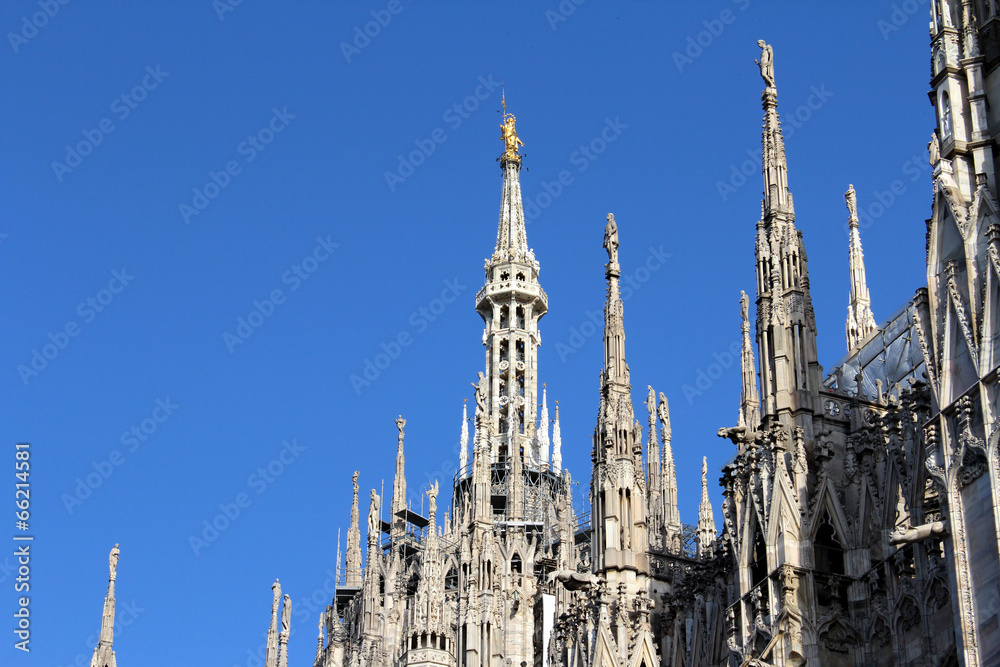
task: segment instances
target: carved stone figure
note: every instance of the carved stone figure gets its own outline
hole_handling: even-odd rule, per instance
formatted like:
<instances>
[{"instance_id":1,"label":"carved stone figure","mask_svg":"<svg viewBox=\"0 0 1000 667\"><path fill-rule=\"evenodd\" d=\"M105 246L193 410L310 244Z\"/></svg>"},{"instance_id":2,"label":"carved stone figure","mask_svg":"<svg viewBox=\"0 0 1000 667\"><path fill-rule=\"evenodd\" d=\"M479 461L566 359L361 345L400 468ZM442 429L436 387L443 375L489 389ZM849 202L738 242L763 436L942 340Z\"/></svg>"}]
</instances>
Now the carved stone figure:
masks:
<instances>
[{"instance_id":1,"label":"carved stone figure","mask_svg":"<svg viewBox=\"0 0 1000 667\"><path fill-rule=\"evenodd\" d=\"M773 60L773 49L771 45L766 44L764 40L758 40L757 44L762 50L761 56L759 61L754 60L759 66L761 75L765 82L768 88L775 88Z\"/></svg>"},{"instance_id":2,"label":"carved stone figure","mask_svg":"<svg viewBox=\"0 0 1000 667\"><path fill-rule=\"evenodd\" d=\"M395 420L395 424L398 430L398 438L401 442L404 437L404 428L406 424L406 420L400 415Z\"/></svg>"},{"instance_id":3,"label":"carved stone figure","mask_svg":"<svg viewBox=\"0 0 1000 667\"><path fill-rule=\"evenodd\" d=\"M913 543L926 540L935 535L943 535L946 529L944 522L939 521L914 527L902 527L898 528L890 534L889 543L895 545Z\"/></svg>"},{"instance_id":4,"label":"carved stone figure","mask_svg":"<svg viewBox=\"0 0 1000 667\"><path fill-rule=\"evenodd\" d=\"M487 409L486 405L488 388L486 379L483 372L478 372L478 382L471 384L475 389L476 413L476 423L479 424L485 415Z\"/></svg>"},{"instance_id":5,"label":"carved stone figure","mask_svg":"<svg viewBox=\"0 0 1000 667\"><path fill-rule=\"evenodd\" d=\"M110 578L113 580L116 578L116 571L119 558L119 545L116 543L109 555Z\"/></svg>"},{"instance_id":6,"label":"carved stone figure","mask_svg":"<svg viewBox=\"0 0 1000 667\"><path fill-rule=\"evenodd\" d=\"M370 498L371 502L368 517L368 530L369 540L373 535L377 535L379 531L380 513L380 498L374 489L370 489Z\"/></svg>"},{"instance_id":7,"label":"carved stone figure","mask_svg":"<svg viewBox=\"0 0 1000 667\"><path fill-rule=\"evenodd\" d=\"M845 199L849 214L851 220L857 219L857 204L856 193L853 184L849 184L848 189L845 194Z\"/></svg>"},{"instance_id":8,"label":"carved stone figure","mask_svg":"<svg viewBox=\"0 0 1000 667\"><path fill-rule=\"evenodd\" d=\"M671 430L669 414L669 408L668 401L664 393L660 391L659 398L659 403L657 407L657 414L660 421L664 439L669 439L671 435Z\"/></svg>"},{"instance_id":9,"label":"carved stone figure","mask_svg":"<svg viewBox=\"0 0 1000 667\"><path fill-rule=\"evenodd\" d=\"M940 160L940 142L936 131L934 131L928 145L929 157L929 161L931 165L935 165Z\"/></svg>"},{"instance_id":10,"label":"carved stone figure","mask_svg":"<svg viewBox=\"0 0 1000 667\"><path fill-rule=\"evenodd\" d=\"M287 635L290 631L291 605L290 595L286 594L283 597L283 605L281 619L281 631Z\"/></svg>"},{"instance_id":11,"label":"carved stone figure","mask_svg":"<svg viewBox=\"0 0 1000 667\"><path fill-rule=\"evenodd\" d=\"M650 415L656 415L656 406L655 393L651 385L647 385L648 392L647 397L645 404L647 411Z\"/></svg>"},{"instance_id":12,"label":"carved stone figure","mask_svg":"<svg viewBox=\"0 0 1000 667\"><path fill-rule=\"evenodd\" d=\"M607 222L605 230L604 242L603 246L608 253L610 262L614 264L618 262L618 252L619 242L617 225L613 213L608 213L606 218Z\"/></svg>"},{"instance_id":13,"label":"carved stone figure","mask_svg":"<svg viewBox=\"0 0 1000 667\"><path fill-rule=\"evenodd\" d=\"M426 492L429 500L429 512L430 516L435 516L437 507L436 499L439 493L439 483L437 479Z\"/></svg>"}]
</instances>

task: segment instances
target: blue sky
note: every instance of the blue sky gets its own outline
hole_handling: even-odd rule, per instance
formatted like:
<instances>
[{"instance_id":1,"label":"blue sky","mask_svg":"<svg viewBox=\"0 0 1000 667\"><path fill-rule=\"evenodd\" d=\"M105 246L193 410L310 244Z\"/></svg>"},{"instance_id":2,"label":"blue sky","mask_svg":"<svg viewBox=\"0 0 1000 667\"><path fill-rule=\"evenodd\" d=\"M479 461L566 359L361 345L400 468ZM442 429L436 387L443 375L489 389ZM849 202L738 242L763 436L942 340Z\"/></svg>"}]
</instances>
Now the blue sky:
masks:
<instances>
[{"instance_id":1,"label":"blue sky","mask_svg":"<svg viewBox=\"0 0 1000 667\"><path fill-rule=\"evenodd\" d=\"M360 469L362 491L391 485L397 414L406 416L409 497L417 507L431 479L450 487L464 399L484 360L473 299L495 240L501 177L498 165L501 80L525 146L521 188L534 207L527 235L539 261L550 310L541 323L540 376L560 406L566 464L586 495L603 345L588 324L604 303L603 220L613 210L620 228L622 269L637 285L625 303L626 346L640 419L647 383L670 398L682 520L696 522L703 454L714 472L733 454L715 431L736 421L740 376L731 351L739 339L739 291L754 292L753 238L760 207L760 91L757 38L772 43L792 189L809 258L821 363L828 369L843 355L848 284L845 190L853 182L864 213L862 235L876 320L884 320L925 282L924 237L931 196L925 148L934 119L928 99L926 7L911 15L889 2L806 3L747 0L659 4L570 3L244 2L223 12L210 0L150 3L13 0L0 9L4 90L0 111L0 255L6 323L0 357L4 404L0 460L10 513L0 560L0 609L12 628L14 442L31 442L32 652L15 651L10 631L0 649L4 664L63 665L88 663L100 624L110 546L120 542L118 659L124 664L173 665L180 651L196 664L246 665L265 639L273 578L279 577L295 604L289 664L311 665L317 617L350 507L350 473ZM240 497L244 505L228 527L196 552L189 538ZM409 340L367 386L350 381L399 337ZM711 472L712 502L722 500Z\"/></svg>"}]
</instances>

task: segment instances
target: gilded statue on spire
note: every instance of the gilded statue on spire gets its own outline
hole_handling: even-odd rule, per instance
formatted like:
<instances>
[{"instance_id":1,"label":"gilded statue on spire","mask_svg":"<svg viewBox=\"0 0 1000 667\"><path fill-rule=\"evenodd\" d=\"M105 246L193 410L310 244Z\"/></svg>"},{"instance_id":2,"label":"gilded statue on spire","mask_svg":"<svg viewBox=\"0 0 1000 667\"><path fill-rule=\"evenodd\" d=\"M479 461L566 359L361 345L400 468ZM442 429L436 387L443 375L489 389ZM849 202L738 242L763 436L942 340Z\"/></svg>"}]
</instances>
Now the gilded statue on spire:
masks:
<instances>
[{"instance_id":1,"label":"gilded statue on spire","mask_svg":"<svg viewBox=\"0 0 1000 667\"><path fill-rule=\"evenodd\" d=\"M502 99L503 111L503 122L501 126L501 137L505 144L505 151L500 160L512 160L520 163L521 156L518 153L518 146L524 146L523 142L518 137L515 127L516 117L512 114L506 113L505 98Z\"/></svg>"}]
</instances>

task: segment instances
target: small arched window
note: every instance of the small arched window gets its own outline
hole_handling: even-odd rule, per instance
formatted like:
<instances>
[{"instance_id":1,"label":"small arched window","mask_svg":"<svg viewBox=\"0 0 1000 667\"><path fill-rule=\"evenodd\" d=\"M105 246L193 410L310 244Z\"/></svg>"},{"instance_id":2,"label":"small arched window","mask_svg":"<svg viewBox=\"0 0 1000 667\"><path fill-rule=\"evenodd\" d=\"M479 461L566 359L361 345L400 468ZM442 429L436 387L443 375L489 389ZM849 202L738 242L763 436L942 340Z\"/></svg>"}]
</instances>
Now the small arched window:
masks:
<instances>
[{"instance_id":1,"label":"small arched window","mask_svg":"<svg viewBox=\"0 0 1000 667\"><path fill-rule=\"evenodd\" d=\"M512 574L522 574L522 562L519 554L515 553L512 557L510 566Z\"/></svg>"}]
</instances>

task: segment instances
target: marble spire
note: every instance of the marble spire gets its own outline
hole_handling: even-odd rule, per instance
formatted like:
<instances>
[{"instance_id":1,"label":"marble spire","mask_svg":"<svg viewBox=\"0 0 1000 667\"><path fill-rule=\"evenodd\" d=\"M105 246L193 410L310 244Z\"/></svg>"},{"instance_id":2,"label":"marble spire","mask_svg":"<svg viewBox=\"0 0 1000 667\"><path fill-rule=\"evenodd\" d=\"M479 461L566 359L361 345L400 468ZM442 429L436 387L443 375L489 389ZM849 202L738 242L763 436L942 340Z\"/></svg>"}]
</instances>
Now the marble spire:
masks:
<instances>
[{"instance_id":1,"label":"marble spire","mask_svg":"<svg viewBox=\"0 0 1000 667\"><path fill-rule=\"evenodd\" d=\"M351 514L351 523L347 538L346 567L346 588L360 588L362 579L362 556L360 542L359 488L358 482L359 472L355 471L352 478L353 488L353 496Z\"/></svg>"},{"instance_id":2,"label":"marble spire","mask_svg":"<svg viewBox=\"0 0 1000 667\"><path fill-rule=\"evenodd\" d=\"M749 311L749 299L745 292L741 291L740 303L741 311L741 333L742 337L741 360L741 378L742 382L741 397L741 407L738 419L738 426L746 426L749 432L755 432L760 427L760 403L757 387L756 368L750 332Z\"/></svg>"},{"instance_id":3,"label":"marble spire","mask_svg":"<svg viewBox=\"0 0 1000 667\"><path fill-rule=\"evenodd\" d=\"M703 457L702 474L702 493L699 508L699 517L697 530L698 544L698 557L704 559L711 558L716 537L716 530L713 509L709 498L707 476L707 457Z\"/></svg>"},{"instance_id":4,"label":"marble spire","mask_svg":"<svg viewBox=\"0 0 1000 667\"><path fill-rule=\"evenodd\" d=\"M467 398L463 403L463 414L460 435L459 466L459 477L467 475L468 458L469 452L468 453L469 435L467 409Z\"/></svg>"},{"instance_id":5,"label":"marble spire","mask_svg":"<svg viewBox=\"0 0 1000 667\"><path fill-rule=\"evenodd\" d=\"M281 589L279 580L277 578L272 585L273 600L271 610L271 618L267 638L266 646L265 667L277 667L278 661L278 613L281 597Z\"/></svg>"},{"instance_id":6,"label":"marble spire","mask_svg":"<svg viewBox=\"0 0 1000 667\"><path fill-rule=\"evenodd\" d=\"M536 432L536 439L537 465L549 464L550 447L549 432L549 416L547 404L547 395L544 383L541 408L538 426Z\"/></svg>"},{"instance_id":7,"label":"marble spire","mask_svg":"<svg viewBox=\"0 0 1000 667\"><path fill-rule=\"evenodd\" d=\"M857 349L867 336L878 328L870 307L870 297L866 281L866 274L859 230L859 220L857 214L857 203L855 191L851 183L844 196L849 213L849 244L850 296L846 326L846 332L848 352L852 352Z\"/></svg>"},{"instance_id":8,"label":"marble spire","mask_svg":"<svg viewBox=\"0 0 1000 667\"><path fill-rule=\"evenodd\" d=\"M672 552L679 553L682 547L683 537L683 527L680 519L677 484L675 465L672 449L672 430L670 422L668 401L664 393L660 391L657 409L657 415L661 424L661 434L663 443L661 461L661 491L663 498L664 511L665 545Z\"/></svg>"},{"instance_id":9,"label":"marble spire","mask_svg":"<svg viewBox=\"0 0 1000 667\"><path fill-rule=\"evenodd\" d=\"M109 583L104 604L101 627L98 643L91 661L91 667L115 667L116 663L115 654L113 648L113 636L115 612L115 587L117 566L119 558L119 545L115 544L109 555Z\"/></svg>"},{"instance_id":10,"label":"marble spire","mask_svg":"<svg viewBox=\"0 0 1000 667\"><path fill-rule=\"evenodd\" d=\"M405 472L404 431L406 421L401 415L396 418L395 423L398 433L397 438L398 442L394 480L393 485L393 494L391 502L391 515L389 519L391 527L390 534L394 546L404 536L406 529L406 520L403 515L407 507L407 496Z\"/></svg>"},{"instance_id":11,"label":"marble spire","mask_svg":"<svg viewBox=\"0 0 1000 667\"><path fill-rule=\"evenodd\" d=\"M555 416L552 435L552 469L555 471L561 471L562 467L562 452L561 433L559 417L559 403L557 399L555 402Z\"/></svg>"}]
</instances>

